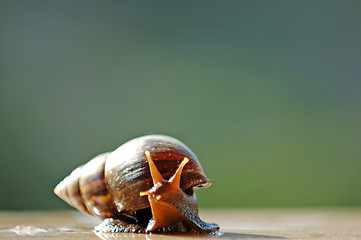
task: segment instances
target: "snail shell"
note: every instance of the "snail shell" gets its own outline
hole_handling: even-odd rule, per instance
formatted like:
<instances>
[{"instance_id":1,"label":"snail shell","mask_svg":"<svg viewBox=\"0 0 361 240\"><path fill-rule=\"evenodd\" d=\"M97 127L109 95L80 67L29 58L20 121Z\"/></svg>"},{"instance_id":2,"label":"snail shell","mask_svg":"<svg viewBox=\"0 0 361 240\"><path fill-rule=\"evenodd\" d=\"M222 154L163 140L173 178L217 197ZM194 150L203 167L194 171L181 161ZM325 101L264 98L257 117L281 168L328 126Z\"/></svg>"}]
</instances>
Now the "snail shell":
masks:
<instances>
[{"instance_id":1,"label":"snail shell","mask_svg":"<svg viewBox=\"0 0 361 240\"><path fill-rule=\"evenodd\" d=\"M115 151L101 154L97 156L84 165L77 168L71 174L58 184L54 190L56 194L70 205L82 212L97 216L103 219L111 218L120 219L125 216L131 216L135 223L143 222L140 212L149 212L144 216L150 214L150 199L139 195L141 192L145 192L155 187L154 175L154 171L158 170L163 179L168 179L173 176L184 159L188 159L186 164L182 165L181 175L179 185L182 196L177 199L170 199L173 205L178 206L179 212L184 212L184 209L192 209L185 218L183 213L179 218L181 222L187 222L187 218L193 218L190 223L191 228L198 228L197 232L208 232L218 229L217 225L210 225L202 227L205 223L197 217L198 207L197 200L193 191L194 188L208 187L211 181L206 177L200 164L196 156L185 144L174 138L162 135L150 135L133 139L120 146ZM156 168L151 175L150 161L154 162ZM145 152L149 152L148 160ZM148 226L151 221L146 219Z\"/></svg>"}]
</instances>

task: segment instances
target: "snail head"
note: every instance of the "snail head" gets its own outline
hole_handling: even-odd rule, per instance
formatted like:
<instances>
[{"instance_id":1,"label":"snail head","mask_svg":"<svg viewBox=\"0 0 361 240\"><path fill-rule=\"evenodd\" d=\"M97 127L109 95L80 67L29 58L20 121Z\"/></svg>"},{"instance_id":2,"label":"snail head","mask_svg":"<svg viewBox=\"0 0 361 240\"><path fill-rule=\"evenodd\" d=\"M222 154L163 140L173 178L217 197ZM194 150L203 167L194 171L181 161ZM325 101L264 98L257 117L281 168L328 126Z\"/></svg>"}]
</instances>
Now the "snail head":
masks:
<instances>
[{"instance_id":1,"label":"snail head","mask_svg":"<svg viewBox=\"0 0 361 240\"><path fill-rule=\"evenodd\" d=\"M187 202L192 201L197 201L192 197L187 195L181 190L180 185L180 181L183 168L188 163L189 159L185 158L181 163L174 174L169 180L165 180L159 172L150 156L150 152L146 150L145 154L147 158L153 183L153 187L147 191L140 192L140 196L148 196L148 200L150 204L153 217L153 221L148 224L146 231L152 231L158 228L169 226L174 223L182 221L185 217L181 211L179 211L179 206Z\"/></svg>"}]
</instances>

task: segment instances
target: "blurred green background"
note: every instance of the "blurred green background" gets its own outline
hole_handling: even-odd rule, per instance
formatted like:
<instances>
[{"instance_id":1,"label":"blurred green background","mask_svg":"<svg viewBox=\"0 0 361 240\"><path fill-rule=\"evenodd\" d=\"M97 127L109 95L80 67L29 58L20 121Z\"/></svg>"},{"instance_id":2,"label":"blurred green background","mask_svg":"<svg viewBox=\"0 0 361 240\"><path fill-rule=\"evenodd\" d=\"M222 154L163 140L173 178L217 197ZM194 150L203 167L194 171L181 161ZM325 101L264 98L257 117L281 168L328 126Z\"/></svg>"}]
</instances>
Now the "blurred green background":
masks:
<instances>
[{"instance_id":1,"label":"blurred green background","mask_svg":"<svg viewBox=\"0 0 361 240\"><path fill-rule=\"evenodd\" d=\"M1 0L0 5L0 147L0 209L55 209L68 207L53 194L53 187L74 169L99 153L114 149L129 139L147 134L160 133L177 137L189 146L198 156L207 175L214 182L210 188L196 191L202 207L312 206L361 206L361 1L27 1Z\"/></svg>"}]
</instances>

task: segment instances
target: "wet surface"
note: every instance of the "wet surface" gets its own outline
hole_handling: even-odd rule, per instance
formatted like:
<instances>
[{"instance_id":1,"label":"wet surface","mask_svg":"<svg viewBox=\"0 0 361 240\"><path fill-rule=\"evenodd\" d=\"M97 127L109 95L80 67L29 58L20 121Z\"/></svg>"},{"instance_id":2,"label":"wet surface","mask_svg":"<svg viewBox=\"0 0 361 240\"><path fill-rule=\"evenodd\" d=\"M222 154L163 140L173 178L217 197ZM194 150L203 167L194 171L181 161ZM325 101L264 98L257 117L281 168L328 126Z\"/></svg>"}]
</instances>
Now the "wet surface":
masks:
<instances>
[{"instance_id":1,"label":"wet surface","mask_svg":"<svg viewBox=\"0 0 361 240\"><path fill-rule=\"evenodd\" d=\"M354 208L350 209L342 208L334 209L239 209L205 210L200 212L202 218L207 221L219 223L221 231L215 234L198 235L184 234L143 234L121 233L103 233L94 231L93 227L101 221L74 211L34 212L0 212L0 239L67 239L71 240L92 239L103 240L114 239L142 239L146 240L159 239L225 239L314 239L361 239L361 208Z\"/></svg>"}]
</instances>

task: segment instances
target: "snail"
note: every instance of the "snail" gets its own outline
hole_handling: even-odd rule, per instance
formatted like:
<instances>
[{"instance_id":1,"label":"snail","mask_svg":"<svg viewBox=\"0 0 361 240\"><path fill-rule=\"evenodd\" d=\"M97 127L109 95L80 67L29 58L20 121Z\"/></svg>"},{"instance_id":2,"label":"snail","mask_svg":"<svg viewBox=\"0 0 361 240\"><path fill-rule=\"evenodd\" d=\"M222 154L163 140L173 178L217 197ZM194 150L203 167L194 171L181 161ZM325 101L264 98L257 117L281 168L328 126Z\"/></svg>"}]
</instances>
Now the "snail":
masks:
<instances>
[{"instance_id":1,"label":"snail","mask_svg":"<svg viewBox=\"0 0 361 240\"><path fill-rule=\"evenodd\" d=\"M54 190L55 194L72 206L82 212L99 217L104 221L94 228L103 232L130 232L147 233L151 232L166 233L184 232L205 233L215 233L220 227L214 223L207 223L201 220L198 215L198 204L194 189L209 186L211 182L205 175L196 155L182 142L172 137L163 135L149 135L133 139L123 144L114 151L101 154L95 157L87 163L77 168L68 176L56 186Z\"/></svg>"}]
</instances>

